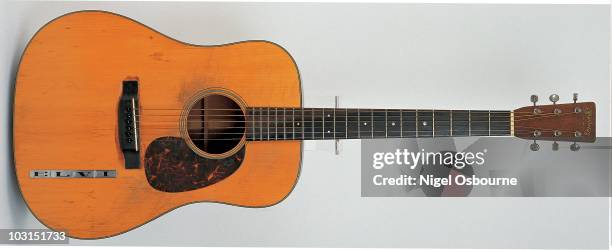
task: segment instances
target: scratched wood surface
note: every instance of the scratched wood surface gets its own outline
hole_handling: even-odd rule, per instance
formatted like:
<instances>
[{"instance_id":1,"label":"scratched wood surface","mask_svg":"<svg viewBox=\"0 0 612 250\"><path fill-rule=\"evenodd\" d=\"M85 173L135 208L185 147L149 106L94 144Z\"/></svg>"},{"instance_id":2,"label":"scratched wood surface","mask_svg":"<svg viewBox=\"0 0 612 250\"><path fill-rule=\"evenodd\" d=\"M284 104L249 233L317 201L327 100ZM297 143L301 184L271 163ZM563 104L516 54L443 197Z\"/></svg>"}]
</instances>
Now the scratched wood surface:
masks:
<instances>
[{"instance_id":1,"label":"scratched wood surface","mask_svg":"<svg viewBox=\"0 0 612 250\"><path fill-rule=\"evenodd\" d=\"M595 126L596 116L596 105L592 102L583 102L579 103L574 103L550 105L528 106L514 110L515 116L514 123L515 131L514 135L520 138L527 139L562 141L593 142L596 140ZM541 112L538 116L533 114L534 108L538 108ZM536 138L533 133L537 129L541 134ZM560 131L560 135L554 137L554 131ZM576 131L581 133L580 137L575 136ZM578 107L581 111L576 114L575 110ZM559 114L554 113L555 108L559 110Z\"/></svg>"},{"instance_id":2,"label":"scratched wood surface","mask_svg":"<svg viewBox=\"0 0 612 250\"><path fill-rule=\"evenodd\" d=\"M177 116L187 100L198 92L208 88L225 88L237 94L250 106L300 107L301 103L300 83L297 67L287 52L276 44L263 41L255 41L216 46L200 46L183 43L165 36L131 19L105 12L86 11L68 14L50 22L34 36L25 51L19 68L16 85L13 128L15 165L19 184L24 198L30 209L41 222L52 229L67 231L70 236L78 238L100 238L120 234L145 223L175 208L192 202L209 201L252 207L264 207L278 203L291 192L299 174L301 151L301 143L296 141L268 142L247 142L244 162L234 174L216 184L192 191L171 193L156 190L147 183L144 169L126 170L123 166L123 158L117 140L117 105L121 90L121 81L128 76L137 76L140 80L141 126L141 145L143 149L154 139L165 136L180 136ZM101 179L31 179L28 172L34 169L117 169L117 178ZM154 116L162 111L170 116Z\"/></svg>"}]
</instances>

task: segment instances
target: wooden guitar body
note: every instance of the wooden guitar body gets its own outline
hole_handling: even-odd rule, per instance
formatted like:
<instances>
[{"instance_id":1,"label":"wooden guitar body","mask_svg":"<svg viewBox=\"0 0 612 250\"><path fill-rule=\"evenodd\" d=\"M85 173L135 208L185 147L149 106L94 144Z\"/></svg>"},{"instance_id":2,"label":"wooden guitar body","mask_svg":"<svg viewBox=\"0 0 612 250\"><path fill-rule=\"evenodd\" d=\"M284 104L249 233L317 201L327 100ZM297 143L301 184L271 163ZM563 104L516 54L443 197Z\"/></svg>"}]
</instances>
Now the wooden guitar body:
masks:
<instances>
[{"instance_id":1,"label":"wooden guitar body","mask_svg":"<svg viewBox=\"0 0 612 250\"><path fill-rule=\"evenodd\" d=\"M180 126L180 115L193 98L203 93L218 92L234 98L245 107L301 107L301 89L298 69L289 54L276 44L263 41L251 41L215 46L199 46L176 41L133 20L111 13L96 11L84 11L67 14L48 23L32 38L23 55L19 68L15 89L13 123L14 156L17 177L24 199L35 216L50 229L66 231L70 237L91 239L113 236L137 227L175 208L194 202L216 202L248 207L267 207L282 201L292 190L298 178L301 161L301 141L245 141L229 154L210 159L197 154L183 141ZM127 169L118 140L118 102L122 92L122 80L138 78L138 93L141 110L139 143L141 164L139 168ZM116 170L115 178L32 178L32 170Z\"/></svg>"}]
</instances>

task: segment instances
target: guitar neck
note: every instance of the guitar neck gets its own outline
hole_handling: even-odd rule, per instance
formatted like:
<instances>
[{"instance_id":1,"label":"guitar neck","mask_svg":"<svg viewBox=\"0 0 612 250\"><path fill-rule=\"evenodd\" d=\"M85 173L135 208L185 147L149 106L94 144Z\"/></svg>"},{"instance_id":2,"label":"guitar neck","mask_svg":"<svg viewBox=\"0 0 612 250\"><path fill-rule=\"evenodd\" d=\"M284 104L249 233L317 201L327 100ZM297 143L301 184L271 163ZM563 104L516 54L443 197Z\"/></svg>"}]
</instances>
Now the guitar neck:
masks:
<instances>
[{"instance_id":1,"label":"guitar neck","mask_svg":"<svg viewBox=\"0 0 612 250\"><path fill-rule=\"evenodd\" d=\"M443 137L487 136L513 136L513 116L511 111L489 110L465 110L377 109L304 108L254 107L249 107L247 111L246 119L247 139L248 141L299 140L369 139L382 138L420 138Z\"/></svg>"}]
</instances>

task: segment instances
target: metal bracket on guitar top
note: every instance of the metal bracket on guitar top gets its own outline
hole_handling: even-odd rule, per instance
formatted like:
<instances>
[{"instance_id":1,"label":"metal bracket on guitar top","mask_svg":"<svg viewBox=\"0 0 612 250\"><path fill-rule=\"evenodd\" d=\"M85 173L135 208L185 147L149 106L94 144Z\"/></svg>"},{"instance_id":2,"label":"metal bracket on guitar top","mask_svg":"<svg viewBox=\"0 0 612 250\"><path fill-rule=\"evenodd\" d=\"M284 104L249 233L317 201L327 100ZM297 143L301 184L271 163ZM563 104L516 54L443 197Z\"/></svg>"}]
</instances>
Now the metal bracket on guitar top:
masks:
<instances>
[{"instance_id":1,"label":"metal bracket on guitar top","mask_svg":"<svg viewBox=\"0 0 612 250\"><path fill-rule=\"evenodd\" d=\"M125 168L130 169L136 169L140 167L139 141L140 141L139 135L138 114L139 99L138 98L138 78L130 77L123 80L122 94L119 101L118 110L118 133L120 146L124 156L125 164Z\"/></svg>"},{"instance_id":2,"label":"metal bracket on guitar top","mask_svg":"<svg viewBox=\"0 0 612 250\"><path fill-rule=\"evenodd\" d=\"M335 148L334 146L335 151L335 155L339 155L339 146L340 140L336 139L335 142ZM337 109L339 108L339 96L335 96L334 103L335 101L334 108Z\"/></svg>"}]
</instances>

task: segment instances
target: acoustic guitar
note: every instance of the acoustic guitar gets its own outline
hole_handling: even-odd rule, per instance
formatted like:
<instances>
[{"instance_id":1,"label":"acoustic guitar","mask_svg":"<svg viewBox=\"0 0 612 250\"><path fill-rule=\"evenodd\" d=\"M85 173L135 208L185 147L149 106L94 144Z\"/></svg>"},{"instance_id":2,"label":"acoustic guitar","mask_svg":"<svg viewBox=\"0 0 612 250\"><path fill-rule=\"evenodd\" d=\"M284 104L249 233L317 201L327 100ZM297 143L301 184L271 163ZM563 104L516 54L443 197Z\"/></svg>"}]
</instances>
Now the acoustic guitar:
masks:
<instances>
[{"instance_id":1,"label":"acoustic guitar","mask_svg":"<svg viewBox=\"0 0 612 250\"><path fill-rule=\"evenodd\" d=\"M287 197L295 186L300 170L303 140L318 140L482 136L514 136L530 140L548 140L573 142L571 150L579 150L579 142L595 141L595 103L585 102L558 103L558 95L551 96L552 105L536 105L537 96L532 97L533 104L513 110L449 110L417 109L303 108L299 71L295 62L288 52L277 44L266 41L249 41L213 46L203 46L177 41L126 17L104 11L81 11L64 15L49 22L33 36L22 55L15 85L13 119L13 145L16 174L23 198L36 218L53 230L64 231L72 238L93 239L114 236L138 227L178 207L195 202L214 202L246 207L260 208L275 205ZM538 150L537 143L531 149Z\"/></svg>"}]
</instances>

